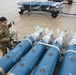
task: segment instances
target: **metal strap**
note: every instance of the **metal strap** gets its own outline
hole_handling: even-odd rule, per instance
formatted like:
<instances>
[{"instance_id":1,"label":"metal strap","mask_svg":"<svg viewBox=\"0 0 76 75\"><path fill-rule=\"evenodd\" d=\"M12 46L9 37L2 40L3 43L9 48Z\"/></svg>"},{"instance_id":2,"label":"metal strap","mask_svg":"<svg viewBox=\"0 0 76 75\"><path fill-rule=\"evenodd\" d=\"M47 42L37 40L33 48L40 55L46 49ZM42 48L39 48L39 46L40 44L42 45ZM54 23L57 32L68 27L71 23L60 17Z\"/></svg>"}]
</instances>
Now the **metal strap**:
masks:
<instances>
[{"instance_id":1,"label":"metal strap","mask_svg":"<svg viewBox=\"0 0 76 75\"><path fill-rule=\"evenodd\" d=\"M37 42L40 44L52 47L56 48L59 52L61 55L60 49L56 46L48 44L43 43L41 42Z\"/></svg>"},{"instance_id":2,"label":"metal strap","mask_svg":"<svg viewBox=\"0 0 76 75\"><path fill-rule=\"evenodd\" d=\"M31 41L27 38L23 39L29 41L32 47L33 47L33 45Z\"/></svg>"},{"instance_id":3,"label":"metal strap","mask_svg":"<svg viewBox=\"0 0 76 75\"><path fill-rule=\"evenodd\" d=\"M6 74L4 70L0 67L0 72L4 75Z\"/></svg>"},{"instance_id":4,"label":"metal strap","mask_svg":"<svg viewBox=\"0 0 76 75\"><path fill-rule=\"evenodd\" d=\"M76 51L72 50L67 50L65 53L71 52L76 53Z\"/></svg>"},{"instance_id":5,"label":"metal strap","mask_svg":"<svg viewBox=\"0 0 76 75\"><path fill-rule=\"evenodd\" d=\"M14 73L10 73L9 75L16 75Z\"/></svg>"}]
</instances>

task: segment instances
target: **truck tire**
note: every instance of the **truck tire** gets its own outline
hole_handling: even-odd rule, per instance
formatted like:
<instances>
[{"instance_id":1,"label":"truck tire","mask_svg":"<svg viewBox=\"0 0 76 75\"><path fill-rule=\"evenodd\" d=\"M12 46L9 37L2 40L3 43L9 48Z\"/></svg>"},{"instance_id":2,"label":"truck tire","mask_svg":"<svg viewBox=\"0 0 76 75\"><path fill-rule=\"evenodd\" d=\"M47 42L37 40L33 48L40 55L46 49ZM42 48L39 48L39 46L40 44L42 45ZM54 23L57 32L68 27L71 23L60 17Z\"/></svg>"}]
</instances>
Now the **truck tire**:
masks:
<instances>
[{"instance_id":1,"label":"truck tire","mask_svg":"<svg viewBox=\"0 0 76 75\"><path fill-rule=\"evenodd\" d=\"M58 14L57 12L52 12L52 17L55 18L59 15Z\"/></svg>"},{"instance_id":2,"label":"truck tire","mask_svg":"<svg viewBox=\"0 0 76 75\"><path fill-rule=\"evenodd\" d=\"M19 13L20 15L23 14L24 11L20 9Z\"/></svg>"},{"instance_id":3,"label":"truck tire","mask_svg":"<svg viewBox=\"0 0 76 75\"><path fill-rule=\"evenodd\" d=\"M68 4L71 5L73 1L68 1Z\"/></svg>"}]
</instances>

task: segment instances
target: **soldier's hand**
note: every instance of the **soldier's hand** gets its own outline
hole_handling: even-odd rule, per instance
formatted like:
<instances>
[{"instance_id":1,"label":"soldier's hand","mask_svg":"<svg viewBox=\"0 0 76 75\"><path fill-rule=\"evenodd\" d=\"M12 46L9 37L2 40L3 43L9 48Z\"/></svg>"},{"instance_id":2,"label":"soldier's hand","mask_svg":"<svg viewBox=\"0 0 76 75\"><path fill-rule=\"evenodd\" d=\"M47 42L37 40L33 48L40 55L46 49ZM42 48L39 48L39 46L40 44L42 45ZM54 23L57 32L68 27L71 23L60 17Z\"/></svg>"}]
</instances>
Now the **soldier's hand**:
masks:
<instances>
[{"instance_id":1,"label":"soldier's hand","mask_svg":"<svg viewBox=\"0 0 76 75\"><path fill-rule=\"evenodd\" d=\"M14 25L14 21L13 21L9 23L12 25Z\"/></svg>"},{"instance_id":2,"label":"soldier's hand","mask_svg":"<svg viewBox=\"0 0 76 75\"><path fill-rule=\"evenodd\" d=\"M14 41L13 40L10 36L10 41Z\"/></svg>"},{"instance_id":3,"label":"soldier's hand","mask_svg":"<svg viewBox=\"0 0 76 75\"><path fill-rule=\"evenodd\" d=\"M13 39L10 39L10 41L13 41Z\"/></svg>"},{"instance_id":4,"label":"soldier's hand","mask_svg":"<svg viewBox=\"0 0 76 75\"><path fill-rule=\"evenodd\" d=\"M12 21L13 26L14 25L14 21Z\"/></svg>"}]
</instances>

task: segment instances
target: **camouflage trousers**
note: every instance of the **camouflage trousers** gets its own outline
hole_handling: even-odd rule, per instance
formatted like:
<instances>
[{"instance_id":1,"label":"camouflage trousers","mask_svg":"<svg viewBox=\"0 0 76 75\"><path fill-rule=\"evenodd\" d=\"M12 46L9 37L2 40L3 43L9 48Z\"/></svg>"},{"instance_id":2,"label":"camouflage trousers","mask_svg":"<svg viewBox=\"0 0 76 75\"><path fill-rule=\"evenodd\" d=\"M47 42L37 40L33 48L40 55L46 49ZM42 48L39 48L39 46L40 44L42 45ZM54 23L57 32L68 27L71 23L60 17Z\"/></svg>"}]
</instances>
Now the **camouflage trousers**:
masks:
<instances>
[{"instance_id":1,"label":"camouflage trousers","mask_svg":"<svg viewBox=\"0 0 76 75\"><path fill-rule=\"evenodd\" d=\"M4 45L0 44L0 49L2 52L4 56L7 52L7 47L10 51L12 47L12 46L11 42L6 42L8 43L2 44Z\"/></svg>"}]
</instances>

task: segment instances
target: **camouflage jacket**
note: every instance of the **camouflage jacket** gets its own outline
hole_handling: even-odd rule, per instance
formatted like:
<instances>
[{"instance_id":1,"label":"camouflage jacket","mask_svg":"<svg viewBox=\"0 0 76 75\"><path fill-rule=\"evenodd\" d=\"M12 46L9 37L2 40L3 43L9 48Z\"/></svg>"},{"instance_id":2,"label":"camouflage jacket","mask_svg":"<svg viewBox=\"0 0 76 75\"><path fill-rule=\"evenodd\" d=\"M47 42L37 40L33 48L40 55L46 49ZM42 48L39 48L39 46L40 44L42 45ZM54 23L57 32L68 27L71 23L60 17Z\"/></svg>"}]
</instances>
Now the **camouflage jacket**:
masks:
<instances>
[{"instance_id":1,"label":"camouflage jacket","mask_svg":"<svg viewBox=\"0 0 76 75\"><path fill-rule=\"evenodd\" d=\"M0 44L5 43L10 41L10 39L9 28L13 25L11 23L6 26L2 26L0 23Z\"/></svg>"}]
</instances>

